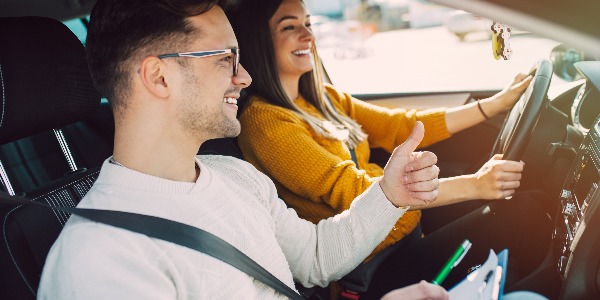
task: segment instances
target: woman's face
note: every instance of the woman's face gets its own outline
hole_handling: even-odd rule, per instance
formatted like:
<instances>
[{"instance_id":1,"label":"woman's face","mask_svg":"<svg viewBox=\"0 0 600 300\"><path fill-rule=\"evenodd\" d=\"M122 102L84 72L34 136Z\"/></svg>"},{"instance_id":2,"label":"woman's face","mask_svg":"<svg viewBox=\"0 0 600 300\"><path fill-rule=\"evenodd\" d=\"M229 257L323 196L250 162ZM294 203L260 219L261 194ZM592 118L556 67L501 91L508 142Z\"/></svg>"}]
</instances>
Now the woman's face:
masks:
<instances>
[{"instance_id":1,"label":"woman's face","mask_svg":"<svg viewBox=\"0 0 600 300\"><path fill-rule=\"evenodd\" d=\"M313 67L310 50L314 41L314 37L311 30L309 16L303 2L299 0L283 0L281 4L269 21L274 47L278 72L280 77L298 77L307 72L311 71Z\"/></svg>"}]
</instances>

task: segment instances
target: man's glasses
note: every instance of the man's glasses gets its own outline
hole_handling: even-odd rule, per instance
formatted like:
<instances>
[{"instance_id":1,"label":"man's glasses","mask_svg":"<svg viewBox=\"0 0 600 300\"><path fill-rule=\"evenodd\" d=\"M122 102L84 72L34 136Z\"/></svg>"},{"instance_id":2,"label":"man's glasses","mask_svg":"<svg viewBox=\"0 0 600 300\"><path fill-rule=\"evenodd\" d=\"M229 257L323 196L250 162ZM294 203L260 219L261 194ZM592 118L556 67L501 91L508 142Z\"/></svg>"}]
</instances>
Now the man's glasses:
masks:
<instances>
[{"instance_id":1,"label":"man's glasses","mask_svg":"<svg viewBox=\"0 0 600 300\"><path fill-rule=\"evenodd\" d=\"M199 58L212 56L225 54L232 53L234 61L233 66L233 76L236 76L238 74L240 57L238 48L230 48L232 49L213 50L193 52L184 52L178 53L164 54L157 56L160 59L172 57L188 57Z\"/></svg>"}]
</instances>

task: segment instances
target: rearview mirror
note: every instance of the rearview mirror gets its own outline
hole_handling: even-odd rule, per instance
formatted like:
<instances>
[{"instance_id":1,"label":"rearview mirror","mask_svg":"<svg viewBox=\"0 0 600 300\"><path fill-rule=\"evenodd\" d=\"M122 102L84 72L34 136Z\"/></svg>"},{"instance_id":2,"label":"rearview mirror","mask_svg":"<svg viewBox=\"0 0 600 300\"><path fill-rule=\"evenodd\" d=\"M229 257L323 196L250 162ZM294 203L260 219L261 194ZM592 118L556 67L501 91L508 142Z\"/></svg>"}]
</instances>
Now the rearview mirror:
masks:
<instances>
[{"instance_id":1,"label":"rearview mirror","mask_svg":"<svg viewBox=\"0 0 600 300\"><path fill-rule=\"evenodd\" d=\"M550 58L553 64L553 71L555 75L562 79L566 81L573 81L580 78L579 73L573 65L577 62L586 60L583 52L571 47L564 44L560 44L552 49L551 53Z\"/></svg>"}]
</instances>

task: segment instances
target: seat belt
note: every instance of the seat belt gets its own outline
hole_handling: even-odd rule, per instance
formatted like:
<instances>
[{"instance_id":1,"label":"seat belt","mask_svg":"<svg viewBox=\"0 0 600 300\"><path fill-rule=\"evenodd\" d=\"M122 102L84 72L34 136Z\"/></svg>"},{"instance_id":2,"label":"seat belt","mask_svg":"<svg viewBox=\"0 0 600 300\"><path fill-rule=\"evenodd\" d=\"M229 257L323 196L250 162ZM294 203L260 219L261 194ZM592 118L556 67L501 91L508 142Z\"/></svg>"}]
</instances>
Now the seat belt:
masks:
<instances>
[{"instance_id":1,"label":"seat belt","mask_svg":"<svg viewBox=\"0 0 600 300\"><path fill-rule=\"evenodd\" d=\"M345 289L340 292L340 295L341 299L358 300L360 297L360 293L344 288ZM355 163L357 169L359 167L355 151L356 150L352 147L347 146L350 152L350 153L352 161ZM324 95L329 102L333 110L337 111L332 101L328 95L325 91Z\"/></svg>"},{"instance_id":2,"label":"seat belt","mask_svg":"<svg viewBox=\"0 0 600 300\"><path fill-rule=\"evenodd\" d=\"M355 163L357 169L359 167L355 151L356 150L352 147L348 147L349 149L352 161ZM329 102L333 110L337 112L337 111L333 103L326 92L324 94L326 98Z\"/></svg>"},{"instance_id":3,"label":"seat belt","mask_svg":"<svg viewBox=\"0 0 600 300\"><path fill-rule=\"evenodd\" d=\"M164 218L127 212L118 211L52 206L24 198L20 198L0 192L0 203L15 205L34 205L51 209L55 209L77 215L91 220L145 235L154 238L180 245L209 255L226 263L269 286L278 292L294 300L306 300L303 297L242 252L227 242L217 236L196 227Z\"/></svg>"}]
</instances>

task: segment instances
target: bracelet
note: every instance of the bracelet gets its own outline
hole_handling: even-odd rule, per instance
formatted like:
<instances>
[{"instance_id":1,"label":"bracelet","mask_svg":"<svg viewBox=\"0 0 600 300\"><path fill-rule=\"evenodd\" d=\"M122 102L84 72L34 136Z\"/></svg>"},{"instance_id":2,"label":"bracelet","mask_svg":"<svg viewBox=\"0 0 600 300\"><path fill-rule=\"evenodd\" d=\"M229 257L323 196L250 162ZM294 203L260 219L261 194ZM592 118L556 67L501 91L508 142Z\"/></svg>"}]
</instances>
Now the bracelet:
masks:
<instances>
[{"instance_id":1,"label":"bracelet","mask_svg":"<svg viewBox=\"0 0 600 300\"><path fill-rule=\"evenodd\" d=\"M489 119L488 115L484 112L481 106L480 101L476 101L477 105L477 106L479 110L486 120L488 120Z\"/></svg>"}]
</instances>

